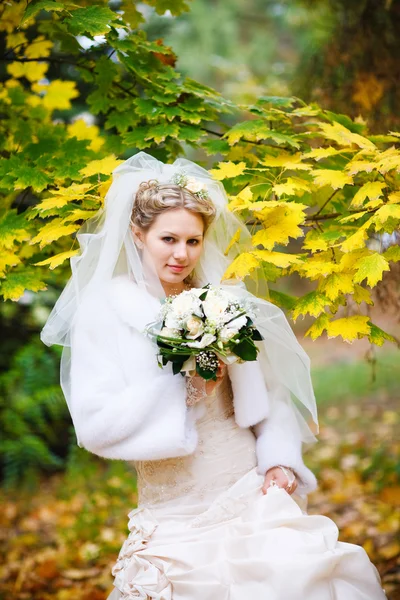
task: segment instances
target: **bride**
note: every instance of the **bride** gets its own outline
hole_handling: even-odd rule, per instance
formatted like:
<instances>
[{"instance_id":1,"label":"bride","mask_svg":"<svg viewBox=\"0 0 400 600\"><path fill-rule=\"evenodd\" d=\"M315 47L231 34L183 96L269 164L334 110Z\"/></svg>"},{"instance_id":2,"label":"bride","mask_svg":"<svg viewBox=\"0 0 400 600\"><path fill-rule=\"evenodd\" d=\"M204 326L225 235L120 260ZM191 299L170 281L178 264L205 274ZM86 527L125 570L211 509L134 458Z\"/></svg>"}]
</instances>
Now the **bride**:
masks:
<instances>
[{"instance_id":1,"label":"bride","mask_svg":"<svg viewBox=\"0 0 400 600\"><path fill-rule=\"evenodd\" d=\"M107 599L208 600L378 600L386 598L377 571L361 546L339 542L336 524L325 515L307 515L307 494L318 486L314 475L302 461L302 446L316 442L318 423L308 357L297 341L282 311L266 300L251 296L257 307L256 327L263 336L256 362L219 364L217 380L205 383L199 376L173 375L170 366L159 368L156 347L144 333L145 326L156 319L164 298L209 283L222 287L240 298L252 295L241 281L221 279L232 259L252 243L247 226L229 211L224 188L201 167L183 158L166 165L142 151L117 167L104 207L77 233L82 252L71 259L72 276L51 313L41 335L43 343L64 345L61 363L61 385L73 419L78 445L103 458L124 460L133 465L137 471L138 507L129 512L129 534L113 567L114 589ZM239 241L229 245L234 233Z\"/></svg>"}]
</instances>

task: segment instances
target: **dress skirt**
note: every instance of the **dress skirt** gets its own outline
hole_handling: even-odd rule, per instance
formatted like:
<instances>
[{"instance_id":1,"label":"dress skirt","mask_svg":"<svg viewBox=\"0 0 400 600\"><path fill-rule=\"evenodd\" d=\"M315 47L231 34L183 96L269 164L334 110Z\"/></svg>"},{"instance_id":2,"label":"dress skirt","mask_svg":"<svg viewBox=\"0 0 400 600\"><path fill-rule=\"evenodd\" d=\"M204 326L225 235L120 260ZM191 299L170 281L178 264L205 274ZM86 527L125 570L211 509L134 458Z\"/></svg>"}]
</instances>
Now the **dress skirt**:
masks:
<instances>
[{"instance_id":1,"label":"dress skirt","mask_svg":"<svg viewBox=\"0 0 400 600\"><path fill-rule=\"evenodd\" d=\"M194 454L184 457L134 463L138 476L139 504L128 515L129 534L112 569L114 588L107 600L149 599L162 600L382 600L386 599L377 570L362 547L338 541L338 528L330 518L322 515L309 515L306 510L307 498L294 493L290 495L283 489L271 487L265 496L261 490L265 478L256 471L255 437L251 430L237 427L234 417L230 382L227 376L214 396L206 396L199 404L200 417L196 423L200 441Z\"/></svg>"}]
</instances>

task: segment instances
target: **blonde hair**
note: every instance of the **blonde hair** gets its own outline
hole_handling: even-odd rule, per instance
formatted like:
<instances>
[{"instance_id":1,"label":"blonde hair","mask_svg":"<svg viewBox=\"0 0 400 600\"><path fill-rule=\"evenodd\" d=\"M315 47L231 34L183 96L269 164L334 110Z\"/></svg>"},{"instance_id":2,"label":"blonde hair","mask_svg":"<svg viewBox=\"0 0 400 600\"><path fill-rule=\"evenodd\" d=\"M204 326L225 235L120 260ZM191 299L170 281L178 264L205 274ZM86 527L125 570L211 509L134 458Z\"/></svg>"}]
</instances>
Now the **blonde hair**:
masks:
<instances>
[{"instance_id":1,"label":"blonde hair","mask_svg":"<svg viewBox=\"0 0 400 600\"><path fill-rule=\"evenodd\" d=\"M204 234L216 216L216 210L214 205L210 199L199 197L184 187L171 183L160 184L157 180L152 179L141 183L137 190L131 216L131 223L146 231L150 228L156 217L164 211L169 209L180 208L184 208L190 211L200 214L204 223Z\"/></svg>"}]
</instances>

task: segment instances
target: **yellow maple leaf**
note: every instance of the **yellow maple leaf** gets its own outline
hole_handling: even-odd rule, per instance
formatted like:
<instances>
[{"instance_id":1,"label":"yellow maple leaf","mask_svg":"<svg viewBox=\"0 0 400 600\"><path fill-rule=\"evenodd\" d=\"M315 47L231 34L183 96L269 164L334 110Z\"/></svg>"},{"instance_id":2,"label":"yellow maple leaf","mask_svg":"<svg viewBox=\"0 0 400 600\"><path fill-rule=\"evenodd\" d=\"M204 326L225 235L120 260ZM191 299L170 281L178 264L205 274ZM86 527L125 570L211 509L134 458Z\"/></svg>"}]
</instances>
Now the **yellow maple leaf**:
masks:
<instances>
[{"instance_id":1,"label":"yellow maple leaf","mask_svg":"<svg viewBox=\"0 0 400 600\"><path fill-rule=\"evenodd\" d=\"M340 318L328 323L327 328L327 334L329 339L334 337L341 336L343 340L351 344L355 339L360 338L370 333L371 329L368 316L360 315L352 315L354 316Z\"/></svg>"},{"instance_id":2,"label":"yellow maple leaf","mask_svg":"<svg viewBox=\"0 0 400 600\"><path fill-rule=\"evenodd\" d=\"M354 144L361 148L370 149L374 149L376 148L375 144L366 138L358 134L352 132L338 122L334 122L333 124L321 123L318 125L328 139L331 139L341 145L346 146Z\"/></svg>"},{"instance_id":3,"label":"yellow maple leaf","mask_svg":"<svg viewBox=\"0 0 400 600\"><path fill-rule=\"evenodd\" d=\"M65 225L62 219L54 219L45 225L39 232L30 242L31 245L39 243L41 249L42 248L56 240L66 235L70 235L76 231L81 226L74 224Z\"/></svg>"},{"instance_id":4,"label":"yellow maple leaf","mask_svg":"<svg viewBox=\"0 0 400 600\"><path fill-rule=\"evenodd\" d=\"M3 277L5 274L7 269L5 268L15 266L21 263L20 259L14 252L10 250L2 249L0 253L0 277Z\"/></svg>"},{"instance_id":5,"label":"yellow maple leaf","mask_svg":"<svg viewBox=\"0 0 400 600\"><path fill-rule=\"evenodd\" d=\"M76 209L71 212L63 218L63 222L66 223L73 221L82 220L86 220L96 215L98 211L96 210L92 210Z\"/></svg>"},{"instance_id":6,"label":"yellow maple leaf","mask_svg":"<svg viewBox=\"0 0 400 600\"><path fill-rule=\"evenodd\" d=\"M294 265L293 270L298 271L301 276L305 276L311 279L318 279L322 276L326 276L339 270L339 266L331 260L331 254L328 252L321 252L309 258L298 266Z\"/></svg>"},{"instance_id":7,"label":"yellow maple leaf","mask_svg":"<svg viewBox=\"0 0 400 600\"><path fill-rule=\"evenodd\" d=\"M378 165L379 164L373 161L363 160L353 160L345 166L345 170L352 176L357 174L361 172L368 172L368 173L377 168Z\"/></svg>"},{"instance_id":8,"label":"yellow maple leaf","mask_svg":"<svg viewBox=\"0 0 400 600\"><path fill-rule=\"evenodd\" d=\"M305 192L310 190L308 183L303 180L293 178L289 178L283 183L279 184L275 184L272 189L278 197L282 196L284 194L289 195L297 195L301 196Z\"/></svg>"},{"instance_id":9,"label":"yellow maple leaf","mask_svg":"<svg viewBox=\"0 0 400 600\"><path fill-rule=\"evenodd\" d=\"M232 178L242 175L246 168L246 162L234 163L229 161L227 162L222 162L218 163L217 168L210 170L211 175L216 179L220 181L225 179Z\"/></svg>"},{"instance_id":10,"label":"yellow maple leaf","mask_svg":"<svg viewBox=\"0 0 400 600\"><path fill-rule=\"evenodd\" d=\"M312 165L307 163L302 162L302 154L300 153L293 154L287 153L282 153L275 156L265 156L260 163L268 167L280 167L286 170L310 170L312 167Z\"/></svg>"},{"instance_id":11,"label":"yellow maple leaf","mask_svg":"<svg viewBox=\"0 0 400 600\"><path fill-rule=\"evenodd\" d=\"M353 298L356 303L359 304L362 302L364 302L369 305L374 305L374 303L371 297L370 291L358 284L354 284L354 289Z\"/></svg>"},{"instance_id":12,"label":"yellow maple leaf","mask_svg":"<svg viewBox=\"0 0 400 600\"><path fill-rule=\"evenodd\" d=\"M240 226L236 231L234 235L232 237L224 253L225 256L229 253L230 249L237 243L239 242L242 229Z\"/></svg>"},{"instance_id":13,"label":"yellow maple leaf","mask_svg":"<svg viewBox=\"0 0 400 600\"><path fill-rule=\"evenodd\" d=\"M328 185L334 189L340 189L344 187L344 185L353 183L353 180L351 176L343 172L338 170L328 169L318 169L320 170L313 171L312 174L314 178L314 182L318 187L322 187Z\"/></svg>"},{"instance_id":14,"label":"yellow maple leaf","mask_svg":"<svg viewBox=\"0 0 400 600\"><path fill-rule=\"evenodd\" d=\"M348 237L345 241L340 244L341 250L346 253L357 249L365 247L365 243L368 236L366 228L362 227L352 235Z\"/></svg>"},{"instance_id":15,"label":"yellow maple leaf","mask_svg":"<svg viewBox=\"0 0 400 600\"><path fill-rule=\"evenodd\" d=\"M240 191L237 195L237 197L243 200L247 201L251 201L253 197L253 193L250 186L248 185Z\"/></svg>"},{"instance_id":16,"label":"yellow maple leaf","mask_svg":"<svg viewBox=\"0 0 400 600\"><path fill-rule=\"evenodd\" d=\"M351 151L351 148L336 149L331 146L327 148L317 148L308 152L303 154L302 157L304 159L314 159L318 161L322 159L342 153L346 151Z\"/></svg>"},{"instance_id":17,"label":"yellow maple leaf","mask_svg":"<svg viewBox=\"0 0 400 600\"><path fill-rule=\"evenodd\" d=\"M365 247L361 249L356 249L347 253L345 253L341 256L339 264L339 269L345 271L349 271L355 268L355 264L364 256L369 256L370 252L368 248Z\"/></svg>"},{"instance_id":18,"label":"yellow maple leaf","mask_svg":"<svg viewBox=\"0 0 400 600\"><path fill-rule=\"evenodd\" d=\"M258 267L260 263L259 259L256 258L253 253L246 252L239 255L231 264L223 275L222 280L233 278L241 279L252 272L256 268Z\"/></svg>"},{"instance_id":19,"label":"yellow maple leaf","mask_svg":"<svg viewBox=\"0 0 400 600\"><path fill-rule=\"evenodd\" d=\"M73 123L68 125L67 128L68 133L71 137L75 137L79 140L91 140L90 149L96 152L104 145L105 141L100 135L100 130L98 126L92 125L87 125L84 119L78 119Z\"/></svg>"},{"instance_id":20,"label":"yellow maple leaf","mask_svg":"<svg viewBox=\"0 0 400 600\"><path fill-rule=\"evenodd\" d=\"M392 218L398 220L400 219L400 206L397 204L386 204L379 208L376 212L373 218L374 222L378 223L382 225L386 222L388 218Z\"/></svg>"},{"instance_id":21,"label":"yellow maple leaf","mask_svg":"<svg viewBox=\"0 0 400 600\"><path fill-rule=\"evenodd\" d=\"M36 266L40 266L49 265L50 270L54 269L60 265L66 260L77 254L79 251L78 249L64 252L55 255L44 260L33 264Z\"/></svg>"},{"instance_id":22,"label":"yellow maple leaf","mask_svg":"<svg viewBox=\"0 0 400 600\"><path fill-rule=\"evenodd\" d=\"M326 330L329 323L329 318L326 313L322 313L316 319L310 328L306 331L305 336L310 336L314 340L321 336L324 330Z\"/></svg>"},{"instance_id":23,"label":"yellow maple leaf","mask_svg":"<svg viewBox=\"0 0 400 600\"><path fill-rule=\"evenodd\" d=\"M124 161L117 159L114 155L110 155L102 159L96 160L89 162L87 166L80 170L80 172L84 177L88 177L93 175L97 175L101 174L110 175L117 166Z\"/></svg>"},{"instance_id":24,"label":"yellow maple leaf","mask_svg":"<svg viewBox=\"0 0 400 600\"><path fill-rule=\"evenodd\" d=\"M37 86L36 82L43 79L49 67L47 63L34 61L36 62L29 62L25 63L13 62L7 65L7 72L13 77L17 79L24 77Z\"/></svg>"},{"instance_id":25,"label":"yellow maple leaf","mask_svg":"<svg viewBox=\"0 0 400 600\"><path fill-rule=\"evenodd\" d=\"M377 168L380 173L385 174L392 170L400 171L400 152L394 147L392 147L387 150L379 154L378 159L378 163Z\"/></svg>"},{"instance_id":26,"label":"yellow maple leaf","mask_svg":"<svg viewBox=\"0 0 400 600\"><path fill-rule=\"evenodd\" d=\"M339 222L344 224L350 222L351 222L365 216L366 212L365 210L362 211L353 213L345 217L340 218L339 221Z\"/></svg>"},{"instance_id":27,"label":"yellow maple leaf","mask_svg":"<svg viewBox=\"0 0 400 600\"><path fill-rule=\"evenodd\" d=\"M354 196L351 202L350 207L357 207L361 206L366 198L368 198L371 200L375 200L382 197L383 193L383 189L387 187L386 183L377 181L375 182L369 182L364 184L357 192Z\"/></svg>"},{"instance_id":28,"label":"yellow maple leaf","mask_svg":"<svg viewBox=\"0 0 400 600\"><path fill-rule=\"evenodd\" d=\"M296 303L292 312L292 317L295 322L300 315L304 317L307 314L314 316L319 316L323 312L325 307L329 302L329 301L325 295L316 291L314 291L309 293L298 299Z\"/></svg>"},{"instance_id":29,"label":"yellow maple leaf","mask_svg":"<svg viewBox=\"0 0 400 600\"><path fill-rule=\"evenodd\" d=\"M28 42L25 34L21 31L22 32L16 32L10 33L6 35L6 48L9 49L19 47Z\"/></svg>"},{"instance_id":30,"label":"yellow maple leaf","mask_svg":"<svg viewBox=\"0 0 400 600\"><path fill-rule=\"evenodd\" d=\"M367 277L367 283L370 287L374 287L383 277L383 272L390 270L387 260L380 254L376 251L368 256L365 256L359 259L355 264L357 271L353 278L356 283L361 283Z\"/></svg>"},{"instance_id":31,"label":"yellow maple leaf","mask_svg":"<svg viewBox=\"0 0 400 600\"><path fill-rule=\"evenodd\" d=\"M50 40L48 40L43 36L38 36L30 45L25 48L24 53L25 57L33 59L38 58L38 59L46 57L50 55L53 44Z\"/></svg>"},{"instance_id":32,"label":"yellow maple leaf","mask_svg":"<svg viewBox=\"0 0 400 600\"><path fill-rule=\"evenodd\" d=\"M47 85L39 84L34 84L31 90L40 94L44 93L42 101L43 105L50 110L58 109L61 110L66 110L71 108L71 100L79 96L79 92L76 88L76 82L72 81L63 81L58 79L53 81Z\"/></svg>"},{"instance_id":33,"label":"yellow maple leaf","mask_svg":"<svg viewBox=\"0 0 400 600\"><path fill-rule=\"evenodd\" d=\"M36 207L41 212L54 208L61 208L73 200L79 200L85 198L87 191L93 187L92 184L86 183L84 184L72 184L66 188L61 187L55 190L49 190L51 196L45 199Z\"/></svg>"},{"instance_id":34,"label":"yellow maple leaf","mask_svg":"<svg viewBox=\"0 0 400 600\"><path fill-rule=\"evenodd\" d=\"M286 268L293 264L302 263L301 258L297 255L287 253L279 252L274 252L266 250L254 250L253 255L257 257L266 262L273 264L278 267L282 268Z\"/></svg>"},{"instance_id":35,"label":"yellow maple leaf","mask_svg":"<svg viewBox=\"0 0 400 600\"><path fill-rule=\"evenodd\" d=\"M395 204L400 203L400 192L393 192L387 197L389 198L388 203L391 204Z\"/></svg>"},{"instance_id":36,"label":"yellow maple leaf","mask_svg":"<svg viewBox=\"0 0 400 600\"><path fill-rule=\"evenodd\" d=\"M305 234L299 226L305 219L305 215L303 211L303 206L293 202L294 203L285 203L285 206L278 206L269 210L267 214L263 211L263 229L257 232L252 238L252 242L255 246L259 244L263 245L268 250L272 250L275 244L288 244L289 237L296 238L301 237Z\"/></svg>"},{"instance_id":37,"label":"yellow maple leaf","mask_svg":"<svg viewBox=\"0 0 400 600\"><path fill-rule=\"evenodd\" d=\"M353 275L340 272L333 272L324 279L321 282L318 288L318 290L322 292L332 301L337 299L339 295L344 294L351 294L354 289Z\"/></svg>"}]
</instances>

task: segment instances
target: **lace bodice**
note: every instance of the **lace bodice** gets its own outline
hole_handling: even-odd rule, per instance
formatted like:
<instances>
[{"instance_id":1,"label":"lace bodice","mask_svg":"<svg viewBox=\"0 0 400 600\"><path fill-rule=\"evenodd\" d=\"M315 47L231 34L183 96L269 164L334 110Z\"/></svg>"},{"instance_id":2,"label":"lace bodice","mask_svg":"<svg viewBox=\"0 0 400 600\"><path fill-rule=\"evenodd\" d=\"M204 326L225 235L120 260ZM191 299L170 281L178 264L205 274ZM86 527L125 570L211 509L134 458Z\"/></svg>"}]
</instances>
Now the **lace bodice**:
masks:
<instances>
[{"instance_id":1,"label":"lace bodice","mask_svg":"<svg viewBox=\"0 0 400 600\"><path fill-rule=\"evenodd\" d=\"M213 394L194 398L192 390L188 395L188 405L197 402L200 416L196 423L198 434L198 444L194 453L187 456L157 460L135 462L139 499L139 505L151 505L190 495L202 499L204 494L217 493L233 484L244 474L256 466L255 441L254 435L249 429L241 428L235 423L232 388L228 373Z\"/></svg>"}]
</instances>

